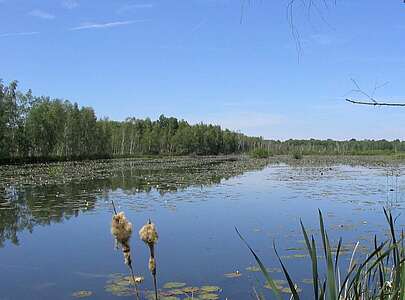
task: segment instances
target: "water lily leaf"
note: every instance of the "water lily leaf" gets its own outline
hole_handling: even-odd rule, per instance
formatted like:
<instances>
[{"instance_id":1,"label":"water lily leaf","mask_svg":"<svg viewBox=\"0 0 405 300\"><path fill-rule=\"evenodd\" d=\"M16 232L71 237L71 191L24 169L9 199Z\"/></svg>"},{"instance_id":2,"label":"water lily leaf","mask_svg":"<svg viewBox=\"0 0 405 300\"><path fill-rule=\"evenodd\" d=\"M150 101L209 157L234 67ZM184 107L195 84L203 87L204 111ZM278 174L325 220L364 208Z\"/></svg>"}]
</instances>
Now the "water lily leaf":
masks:
<instances>
[{"instance_id":1,"label":"water lily leaf","mask_svg":"<svg viewBox=\"0 0 405 300\"><path fill-rule=\"evenodd\" d=\"M287 281L285 280L274 280L274 282L278 289L282 290L283 289L283 285L287 283ZM271 285L270 285L267 283L263 286L268 289L272 289Z\"/></svg>"},{"instance_id":2,"label":"water lily leaf","mask_svg":"<svg viewBox=\"0 0 405 300\"><path fill-rule=\"evenodd\" d=\"M250 266L246 268L246 271L253 272L261 272L261 268L260 270L259 266ZM281 273L282 270L279 268L266 268L267 272L272 273Z\"/></svg>"},{"instance_id":3,"label":"water lily leaf","mask_svg":"<svg viewBox=\"0 0 405 300\"><path fill-rule=\"evenodd\" d=\"M93 294L92 291L87 291L83 290L81 291L77 291L73 293L72 292L72 297L77 298L82 298L89 297Z\"/></svg>"},{"instance_id":4,"label":"water lily leaf","mask_svg":"<svg viewBox=\"0 0 405 300\"><path fill-rule=\"evenodd\" d=\"M225 273L224 276L228 278L236 278L242 276L242 275L243 274L238 271L230 273Z\"/></svg>"},{"instance_id":5,"label":"water lily leaf","mask_svg":"<svg viewBox=\"0 0 405 300\"><path fill-rule=\"evenodd\" d=\"M112 274L110 275L111 279L108 280L106 285L105 287L105 291L110 293L116 296L129 296L134 294L135 293L134 286L134 281L132 277L133 276L126 276L122 274ZM143 281L143 277L137 276L135 276L135 283L139 284Z\"/></svg>"},{"instance_id":6,"label":"water lily leaf","mask_svg":"<svg viewBox=\"0 0 405 300\"><path fill-rule=\"evenodd\" d=\"M210 286L206 285L208 286L203 286L199 289L203 292L208 293L214 292L217 292L221 289L217 286Z\"/></svg>"},{"instance_id":7,"label":"water lily leaf","mask_svg":"<svg viewBox=\"0 0 405 300\"><path fill-rule=\"evenodd\" d=\"M219 299L219 296L216 294L208 293L206 294L202 294L198 297L201 299L208 300L215 300Z\"/></svg>"},{"instance_id":8,"label":"water lily leaf","mask_svg":"<svg viewBox=\"0 0 405 300\"><path fill-rule=\"evenodd\" d=\"M186 286L186 283L180 282L168 282L164 284L163 288L167 289L180 288Z\"/></svg>"},{"instance_id":9,"label":"water lily leaf","mask_svg":"<svg viewBox=\"0 0 405 300\"><path fill-rule=\"evenodd\" d=\"M289 287L285 287L280 290L284 293L292 294L291 293L291 289ZM296 286L295 287L295 288L297 292L301 292L302 290Z\"/></svg>"},{"instance_id":10,"label":"water lily leaf","mask_svg":"<svg viewBox=\"0 0 405 300\"><path fill-rule=\"evenodd\" d=\"M185 287L181 289L184 293L188 294L192 293L196 293L200 291L200 288L196 287Z\"/></svg>"}]
</instances>

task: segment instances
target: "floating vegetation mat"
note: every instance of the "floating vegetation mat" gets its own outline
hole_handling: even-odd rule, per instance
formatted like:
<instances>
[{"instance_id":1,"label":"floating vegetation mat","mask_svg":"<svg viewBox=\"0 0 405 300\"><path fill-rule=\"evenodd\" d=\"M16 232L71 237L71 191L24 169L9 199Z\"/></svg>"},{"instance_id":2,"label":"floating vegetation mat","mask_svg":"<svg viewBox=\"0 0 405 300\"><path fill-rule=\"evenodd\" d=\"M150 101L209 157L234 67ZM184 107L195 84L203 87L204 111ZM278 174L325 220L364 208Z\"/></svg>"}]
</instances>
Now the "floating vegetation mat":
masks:
<instances>
[{"instance_id":1,"label":"floating vegetation mat","mask_svg":"<svg viewBox=\"0 0 405 300\"><path fill-rule=\"evenodd\" d=\"M221 288L217 286L205 285L200 287L192 286L187 286L186 283L174 282L169 282L164 285L162 290L159 293L159 299L166 300L194 299L197 300L212 300L219 299L219 295L221 292ZM146 297L151 300L154 300L154 294L151 290L146 293Z\"/></svg>"},{"instance_id":2,"label":"floating vegetation mat","mask_svg":"<svg viewBox=\"0 0 405 300\"><path fill-rule=\"evenodd\" d=\"M159 292L159 299L164 300L172 300L193 299L198 300L202 299L211 300L219 299L219 295L221 292L221 288L217 286L207 285L198 287L196 286L187 286L187 284L183 282L167 282ZM115 296L128 296L135 295L135 291L133 286L131 277L120 274L112 274L106 284L105 291ZM140 292L148 299L154 300L154 291L150 290L144 290Z\"/></svg>"},{"instance_id":3,"label":"floating vegetation mat","mask_svg":"<svg viewBox=\"0 0 405 300\"><path fill-rule=\"evenodd\" d=\"M123 274L112 274L105 287L105 291L112 294L116 296L126 296L135 295L134 283L132 277L133 276L127 276ZM137 284L143 281L143 277L135 277L135 280Z\"/></svg>"}]
</instances>

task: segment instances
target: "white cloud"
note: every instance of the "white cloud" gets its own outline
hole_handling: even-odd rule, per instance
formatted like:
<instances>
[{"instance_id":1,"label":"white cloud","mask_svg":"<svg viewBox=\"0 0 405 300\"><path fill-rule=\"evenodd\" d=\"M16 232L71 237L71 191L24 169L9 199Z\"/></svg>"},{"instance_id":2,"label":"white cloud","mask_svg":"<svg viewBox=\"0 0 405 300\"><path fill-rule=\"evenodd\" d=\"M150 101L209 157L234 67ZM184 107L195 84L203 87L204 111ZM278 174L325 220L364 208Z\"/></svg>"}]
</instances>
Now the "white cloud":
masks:
<instances>
[{"instance_id":1,"label":"white cloud","mask_svg":"<svg viewBox=\"0 0 405 300\"><path fill-rule=\"evenodd\" d=\"M51 14L41 10L37 9L30 11L28 14L31 16L49 20L55 19L55 16Z\"/></svg>"},{"instance_id":2,"label":"white cloud","mask_svg":"<svg viewBox=\"0 0 405 300\"><path fill-rule=\"evenodd\" d=\"M79 6L79 3L75 0L65 0L62 2L62 6L67 9L73 9Z\"/></svg>"},{"instance_id":3,"label":"white cloud","mask_svg":"<svg viewBox=\"0 0 405 300\"><path fill-rule=\"evenodd\" d=\"M75 31L79 30L94 29L101 29L114 27L128 25L140 22L144 22L146 20L131 20L127 21L122 21L103 23L85 23L79 26L71 28L70 30Z\"/></svg>"},{"instance_id":4,"label":"white cloud","mask_svg":"<svg viewBox=\"0 0 405 300\"><path fill-rule=\"evenodd\" d=\"M15 32L11 33L6 33L0 34L0 38L4 37L21 36L27 36L36 35L40 33L38 32Z\"/></svg>"}]
</instances>

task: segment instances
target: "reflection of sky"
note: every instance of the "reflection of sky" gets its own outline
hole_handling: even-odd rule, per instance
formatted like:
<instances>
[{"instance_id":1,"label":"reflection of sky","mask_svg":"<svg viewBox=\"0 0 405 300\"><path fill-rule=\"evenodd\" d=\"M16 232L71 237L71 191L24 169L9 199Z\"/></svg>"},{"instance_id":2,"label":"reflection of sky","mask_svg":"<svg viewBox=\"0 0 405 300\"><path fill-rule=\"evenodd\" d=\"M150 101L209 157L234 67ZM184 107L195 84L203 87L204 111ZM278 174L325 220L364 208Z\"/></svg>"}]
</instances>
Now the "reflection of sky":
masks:
<instances>
[{"instance_id":1,"label":"reflection of sky","mask_svg":"<svg viewBox=\"0 0 405 300\"><path fill-rule=\"evenodd\" d=\"M135 269L140 271L147 279L143 286L152 287L147 271L147 248L138 240L137 231L149 217L157 224L160 237L157 247L157 255L159 284L169 281L186 282L191 285L214 284L224 289L221 298L246 299L251 291L251 285L262 279L260 274L246 272L245 268L254 264L254 260L235 234L234 225L240 230L269 267L279 267L275 260L272 244L273 239L296 281L310 277L309 269L305 259L290 259L288 255L307 253L303 250L285 251L291 247L303 248L299 224L299 217L311 232L318 227L317 208L322 210L331 238L335 244L338 236L343 236L344 244L351 248L358 239L364 247L376 232L379 236L385 229L382 208L387 198L387 178L383 169L336 167L332 169L300 168L293 169L284 165L270 167L258 172L251 172L226 180L222 184L201 188L195 186L175 193L159 194L156 190L131 196L119 189L108 193L108 199L99 196L95 210L84 212L77 217L47 226L37 226L32 235L25 231L20 236L21 246L13 246L8 243L0 251L0 299L71 299L70 293L77 290L92 290L99 299L112 299L103 289L108 274L126 271L121 252L114 251L112 238L109 231L111 212L108 200L112 199L125 212L135 228L132 243ZM237 270L243 273L242 277L235 279L224 278L223 274ZM300 283L306 296L308 287ZM282 275L276 272L275 277L281 279ZM400 177L400 187L404 183Z\"/></svg>"}]
</instances>

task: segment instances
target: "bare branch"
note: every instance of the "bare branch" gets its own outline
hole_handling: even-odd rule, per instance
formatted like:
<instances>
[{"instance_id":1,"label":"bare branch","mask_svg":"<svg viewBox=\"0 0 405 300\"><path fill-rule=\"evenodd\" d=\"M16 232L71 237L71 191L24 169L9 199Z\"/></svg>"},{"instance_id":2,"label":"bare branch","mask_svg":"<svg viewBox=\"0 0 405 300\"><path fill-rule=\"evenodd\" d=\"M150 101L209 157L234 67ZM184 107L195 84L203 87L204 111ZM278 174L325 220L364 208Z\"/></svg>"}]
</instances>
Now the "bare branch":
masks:
<instances>
[{"instance_id":1,"label":"bare branch","mask_svg":"<svg viewBox=\"0 0 405 300\"><path fill-rule=\"evenodd\" d=\"M395 103L377 102L378 101L373 102L359 101L346 98L345 100L348 102L355 104L367 105L376 106L392 106L401 107L405 107L405 103Z\"/></svg>"},{"instance_id":2,"label":"bare branch","mask_svg":"<svg viewBox=\"0 0 405 300\"><path fill-rule=\"evenodd\" d=\"M351 90L350 94L352 92L358 93L368 98L370 100L368 101L369 102L365 101L354 100L346 98L345 100L348 102L355 104L367 105L374 106L388 106L405 107L405 103L395 103L381 102L377 101L374 97L375 92L379 89L387 85L390 82L385 82L382 84L378 84L378 82L375 83L373 91L371 95L362 90L356 80L352 79L351 80L356 88L356 89Z\"/></svg>"}]
</instances>

